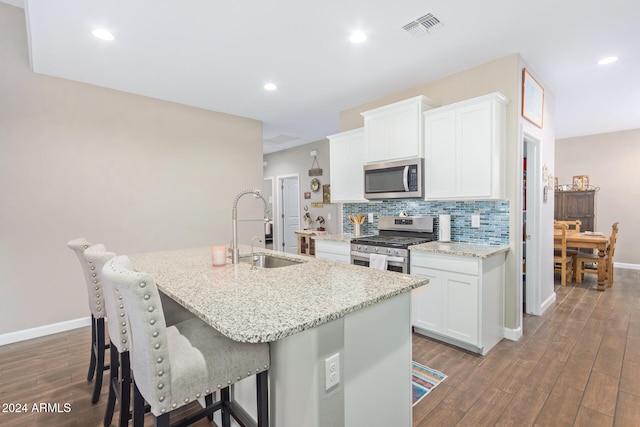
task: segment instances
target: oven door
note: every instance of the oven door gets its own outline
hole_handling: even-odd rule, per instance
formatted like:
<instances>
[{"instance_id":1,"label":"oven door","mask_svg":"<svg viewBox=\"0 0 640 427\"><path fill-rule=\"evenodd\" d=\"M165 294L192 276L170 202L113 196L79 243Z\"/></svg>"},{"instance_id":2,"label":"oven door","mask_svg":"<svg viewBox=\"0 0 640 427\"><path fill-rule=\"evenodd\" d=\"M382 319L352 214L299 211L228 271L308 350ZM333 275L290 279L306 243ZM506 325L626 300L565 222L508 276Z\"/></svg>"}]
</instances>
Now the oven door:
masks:
<instances>
[{"instance_id":1,"label":"oven door","mask_svg":"<svg viewBox=\"0 0 640 427\"><path fill-rule=\"evenodd\" d=\"M405 258L401 257L388 256L387 259L387 270L401 273L408 274L408 263ZM355 251L351 251L351 263L355 265L361 265L359 266L369 267L370 262L369 259L369 253L359 252Z\"/></svg>"}]
</instances>

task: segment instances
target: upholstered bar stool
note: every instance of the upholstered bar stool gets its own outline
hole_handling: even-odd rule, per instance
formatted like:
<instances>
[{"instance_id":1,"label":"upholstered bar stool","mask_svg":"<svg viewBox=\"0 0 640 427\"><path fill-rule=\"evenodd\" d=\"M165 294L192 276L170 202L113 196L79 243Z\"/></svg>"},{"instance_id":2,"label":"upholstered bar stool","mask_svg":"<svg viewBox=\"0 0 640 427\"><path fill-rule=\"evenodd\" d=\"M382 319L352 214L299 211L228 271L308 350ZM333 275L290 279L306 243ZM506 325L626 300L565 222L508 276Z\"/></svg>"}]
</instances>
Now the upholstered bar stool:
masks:
<instances>
[{"instance_id":1,"label":"upholstered bar stool","mask_svg":"<svg viewBox=\"0 0 640 427\"><path fill-rule=\"evenodd\" d=\"M92 245L84 237L68 241L67 246L74 251L81 265L87 287L89 307L91 314L91 323L92 339L89 372L88 370L87 381L91 381L95 379L93 392L91 402L95 404L99 401L103 378L104 371L109 369L109 365L105 365L105 356L106 350L110 348L105 342L105 319L106 315L104 296L101 286L97 278L98 273L93 265L85 260L84 255L84 251Z\"/></svg>"},{"instance_id":2,"label":"upholstered bar stool","mask_svg":"<svg viewBox=\"0 0 640 427\"><path fill-rule=\"evenodd\" d=\"M270 363L268 344L253 344L237 342L227 338L199 319L195 318L167 327L164 318L158 290L153 277L147 273L135 272L127 256L116 256L107 262L103 269L104 278L115 285L123 300L128 317L131 335L131 363L134 380L134 426L142 426L144 422L142 407L147 402L158 426L170 426L170 412L203 397L208 406L184 420L180 420L180 426L196 421L206 416L211 418L215 411L221 410L223 427L229 426L231 415L242 425L256 425L249 415L238 405L230 399L229 387L241 379L255 375L257 385L257 427L268 427L268 398L267 371ZM212 394L220 389L220 400L214 403Z\"/></svg>"}]
</instances>

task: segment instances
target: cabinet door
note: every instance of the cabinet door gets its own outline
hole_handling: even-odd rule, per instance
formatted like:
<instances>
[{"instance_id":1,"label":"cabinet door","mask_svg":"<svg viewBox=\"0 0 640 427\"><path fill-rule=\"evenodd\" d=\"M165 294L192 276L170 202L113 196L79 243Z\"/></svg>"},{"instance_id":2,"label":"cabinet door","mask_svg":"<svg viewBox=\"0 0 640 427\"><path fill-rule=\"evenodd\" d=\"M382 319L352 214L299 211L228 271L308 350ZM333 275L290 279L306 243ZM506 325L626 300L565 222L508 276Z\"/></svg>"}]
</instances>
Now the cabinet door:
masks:
<instances>
[{"instance_id":1,"label":"cabinet door","mask_svg":"<svg viewBox=\"0 0 640 427\"><path fill-rule=\"evenodd\" d=\"M435 113L431 112L425 115L425 174L426 180L425 188L426 200L456 197L456 177L455 112L450 110L446 112Z\"/></svg>"},{"instance_id":2,"label":"cabinet door","mask_svg":"<svg viewBox=\"0 0 640 427\"><path fill-rule=\"evenodd\" d=\"M491 103L487 101L482 103L461 108L456 113L457 170L457 195L461 197L490 197L492 186L492 164L494 157L499 154L494 152L492 141L494 136L492 130L492 122Z\"/></svg>"},{"instance_id":3,"label":"cabinet door","mask_svg":"<svg viewBox=\"0 0 640 427\"><path fill-rule=\"evenodd\" d=\"M449 272L445 272L442 283L443 295L442 303L444 307L443 330L443 334L459 340L465 342L475 345L479 345L479 294L478 289L479 283L478 276L474 276Z\"/></svg>"},{"instance_id":4,"label":"cabinet door","mask_svg":"<svg viewBox=\"0 0 640 427\"><path fill-rule=\"evenodd\" d=\"M412 265L411 270L412 275L420 276L429 278L429 284L412 290L411 307L411 318L413 326L438 333L442 333L442 325L443 307L442 303L443 273L442 271Z\"/></svg>"},{"instance_id":5,"label":"cabinet door","mask_svg":"<svg viewBox=\"0 0 640 427\"><path fill-rule=\"evenodd\" d=\"M319 239L318 240L314 239L316 243L316 253L315 255L317 259L322 259L346 264L350 264L350 242L345 242L331 241Z\"/></svg>"},{"instance_id":6,"label":"cabinet door","mask_svg":"<svg viewBox=\"0 0 640 427\"><path fill-rule=\"evenodd\" d=\"M421 122L420 112L418 103L413 105L407 105L393 113L391 118L392 134L392 138L388 147L391 149L387 154L387 158L391 160L415 157L422 157L420 150Z\"/></svg>"},{"instance_id":7,"label":"cabinet door","mask_svg":"<svg viewBox=\"0 0 640 427\"><path fill-rule=\"evenodd\" d=\"M365 118L366 159L365 159L367 163L386 161L388 160L389 150L392 139L392 118L388 115L377 115L375 116Z\"/></svg>"},{"instance_id":8,"label":"cabinet door","mask_svg":"<svg viewBox=\"0 0 640 427\"><path fill-rule=\"evenodd\" d=\"M363 173L364 157L364 136L363 129L356 130L330 136L330 163L331 185L331 202L360 201L366 201L364 198L364 177Z\"/></svg>"}]
</instances>

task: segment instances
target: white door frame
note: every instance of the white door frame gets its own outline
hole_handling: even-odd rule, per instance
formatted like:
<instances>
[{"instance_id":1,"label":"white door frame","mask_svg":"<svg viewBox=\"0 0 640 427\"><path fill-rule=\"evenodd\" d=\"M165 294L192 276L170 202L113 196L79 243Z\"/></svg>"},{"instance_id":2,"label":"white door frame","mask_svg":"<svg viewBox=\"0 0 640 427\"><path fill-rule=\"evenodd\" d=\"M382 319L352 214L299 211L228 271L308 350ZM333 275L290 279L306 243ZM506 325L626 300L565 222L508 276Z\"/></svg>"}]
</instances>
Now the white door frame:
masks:
<instances>
[{"instance_id":1,"label":"white door frame","mask_svg":"<svg viewBox=\"0 0 640 427\"><path fill-rule=\"evenodd\" d=\"M527 214L526 225L526 233L527 237L526 244L526 312L535 315L539 315L543 313L541 297L541 268L540 259L541 237L540 232L542 184L541 167L541 139L522 129L521 146L520 151L526 142L527 146L527 177L526 210ZM517 233L518 259L522 260L523 232ZM518 286L518 293L519 307L523 306L522 286ZM522 190L517 197L521 200L517 207L521 213L524 200L522 200ZM518 217L518 231L523 229L522 214ZM522 278L522 263L518 261L519 277ZM523 176L523 164L520 160L520 176ZM520 324L522 326L522 310L519 310ZM523 159L522 151L519 159ZM550 192L551 198L554 194Z\"/></svg>"},{"instance_id":2,"label":"white door frame","mask_svg":"<svg viewBox=\"0 0 640 427\"><path fill-rule=\"evenodd\" d=\"M283 251L282 243L283 243L282 220L282 201L281 197L282 191L283 179L296 178L300 184L299 173L294 174L281 175L277 176L277 186L274 192L274 202L273 204L276 210L274 217L274 228L273 232L274 238L274 250ZM300 216L300 197L298 197L298 205L297 210L299 218Z\"/></svg>"}]
</instances>

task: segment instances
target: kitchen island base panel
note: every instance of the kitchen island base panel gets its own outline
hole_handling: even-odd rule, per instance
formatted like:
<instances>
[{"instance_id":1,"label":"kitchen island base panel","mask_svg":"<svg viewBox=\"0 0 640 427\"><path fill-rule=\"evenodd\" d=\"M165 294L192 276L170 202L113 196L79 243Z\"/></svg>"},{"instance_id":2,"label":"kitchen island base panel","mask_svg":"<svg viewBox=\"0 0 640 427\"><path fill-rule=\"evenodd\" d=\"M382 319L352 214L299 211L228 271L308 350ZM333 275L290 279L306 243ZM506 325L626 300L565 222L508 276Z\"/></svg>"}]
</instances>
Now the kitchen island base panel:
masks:
<instances>
[{"instance_id":1,"label":"kitchen island base panel","mask_svg":"<svg viewBox=\"0 0 640 427\"><path fill-rule=\"evenodd\" d=\"M408 427L412 426L411 383L411 359L410 292L393 298L300 333L270 343L270 353L271 363L269 373L270 425L281 427L308 427L365 425L369 427L386 427L391 426ZM255 381L243 381L235 386L235 399L253 415L251 411L255 405ZM340 353L340 384L325 390L325 360L336 353Z\"/></svg>"}]
</instances>

